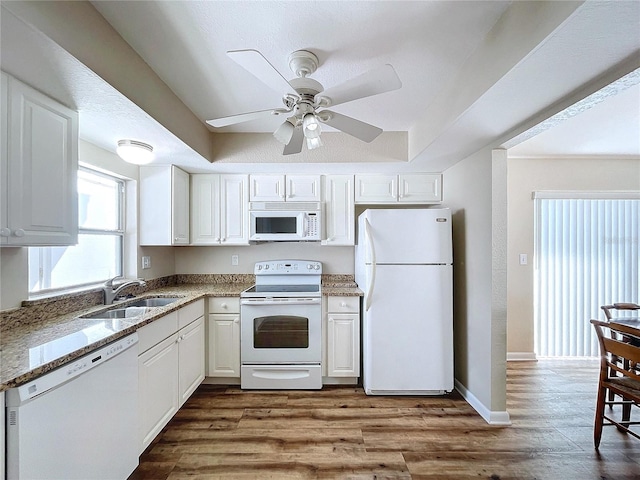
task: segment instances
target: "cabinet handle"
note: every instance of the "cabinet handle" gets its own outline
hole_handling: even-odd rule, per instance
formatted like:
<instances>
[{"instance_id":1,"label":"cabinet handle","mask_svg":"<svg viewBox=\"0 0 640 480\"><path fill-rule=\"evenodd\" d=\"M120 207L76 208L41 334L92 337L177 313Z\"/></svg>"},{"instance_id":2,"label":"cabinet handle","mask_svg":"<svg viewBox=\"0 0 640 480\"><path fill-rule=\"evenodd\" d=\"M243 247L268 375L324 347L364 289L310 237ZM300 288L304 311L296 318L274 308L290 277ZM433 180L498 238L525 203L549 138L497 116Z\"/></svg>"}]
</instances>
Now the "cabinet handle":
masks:
<instances>
[{"instance_id":1,"label":"cabinet handle","mask_svg":"<svg viewBox=\"0 0 640 480\"><path fill-rule=\"evenodd\" d=\"M11 230L8 228L5 227L0 229L0 236L3 237L9 237L11 234Z\"/></svg>"},{"instance_id":2,"label":"cabinet handle","mask_svg":"<svg viewBox=\"0 0 640 480\"><path fill-rule=\"evenodd\" d=\"M25 233L24 229L17 229L14 233L15 236L18 237L22 237L26 234Z\"/></svg>"}]
</instances>

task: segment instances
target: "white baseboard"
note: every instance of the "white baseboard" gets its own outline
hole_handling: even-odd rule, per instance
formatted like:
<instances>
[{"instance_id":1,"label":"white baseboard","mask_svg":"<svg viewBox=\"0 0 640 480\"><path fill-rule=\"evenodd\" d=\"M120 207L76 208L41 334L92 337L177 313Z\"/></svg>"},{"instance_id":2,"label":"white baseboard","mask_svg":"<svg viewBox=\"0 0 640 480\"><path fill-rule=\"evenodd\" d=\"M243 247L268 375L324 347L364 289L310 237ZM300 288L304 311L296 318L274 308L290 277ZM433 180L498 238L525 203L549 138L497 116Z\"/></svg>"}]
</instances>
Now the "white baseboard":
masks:
<instances>
[{"instance_id":1,"label":"white baseboard","mask_svg":"<svg viewBox=\"0 0 640 480\"><path fill-rule=\"evenodd\" d=\"M537 358L535 352L507 352L506 361L537 361Z\"/></svg>"},{"instance_id":2,"label":"white baseboard","mask_svg":"<svg viewBox=\"0 0 640 480\"><path fill-rule=\"evenodd\" d=\"M456 379L455 384L456 390L458 390L463 397L483 418L488 423L492 425L511 425L510 417L508 411L492 411L486 407L483 403Z\"/></svg>"}]
</instances>

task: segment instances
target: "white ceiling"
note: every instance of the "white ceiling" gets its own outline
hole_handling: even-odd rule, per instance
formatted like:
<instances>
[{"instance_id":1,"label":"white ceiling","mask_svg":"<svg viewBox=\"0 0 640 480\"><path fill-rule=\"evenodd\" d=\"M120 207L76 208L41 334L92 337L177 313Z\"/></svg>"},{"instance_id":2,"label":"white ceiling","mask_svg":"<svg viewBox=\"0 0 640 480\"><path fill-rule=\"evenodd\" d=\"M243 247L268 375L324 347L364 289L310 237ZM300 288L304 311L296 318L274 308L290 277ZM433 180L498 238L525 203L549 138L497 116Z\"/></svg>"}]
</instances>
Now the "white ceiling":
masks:
<instances>
[{"instance_id":1,"label":"white ceiling","mask_svg":"<svg viewBox=\"0 0 640 480\"><path fill-rule=\"evenodd\" d=\"M96 9L200 121L243 112L279 107L282 92L274 92L226 56L228 50L257 49L287 78L294 77L287 65L288 54L301 48L317 54L321 64L312 77L328 88L388 62L393 65L403 83L402 89L335 107L337 111L383 128L387 132L407 132L412 150L407 159L424 169L442 170L484 146L500 144L566 106L562 99L578 95L615 70L640 64L640 1L587 2L571 12L576 3L552 2L458 1L379 2L375 1L92 1ZM3 2L16 17L2 8L2 68L81 112L81 137L112 151L118 138L139 138L155 145L158 155L188 167L203 166L202 157L165 127L166 123L149 115L36 28L21 21L21 10ZM518 155L553 154L595 154L640 155L639 132L640 92L636 84L513 148ZM501 43L510 20L524 7L532 12L513 45ZM276 119L210 130L214 132L273 132L282 119ZM569 11L559 26L535 41L534 36L543 30L548 6ZM277 150L266 162L283 161ZM122 69L121 76L136 74Z\"/></svg>"}]
</instances>

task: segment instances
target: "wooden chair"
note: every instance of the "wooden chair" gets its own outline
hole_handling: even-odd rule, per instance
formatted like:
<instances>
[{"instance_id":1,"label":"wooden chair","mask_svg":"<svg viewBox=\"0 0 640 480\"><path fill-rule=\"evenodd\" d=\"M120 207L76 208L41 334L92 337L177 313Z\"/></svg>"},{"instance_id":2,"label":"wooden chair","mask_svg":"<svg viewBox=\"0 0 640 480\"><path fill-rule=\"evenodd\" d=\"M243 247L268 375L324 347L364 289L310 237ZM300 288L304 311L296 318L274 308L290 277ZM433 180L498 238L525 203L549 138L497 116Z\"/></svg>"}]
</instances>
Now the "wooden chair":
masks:
<instances>
[{"instance_id":1,"label":"wooden chair","mask_svg":"<svg viewBox=\"0 0 640 480\"><path fill-rule=\"evenodd\" d=\"M595 449L599 448L603 425L614 425L620 430L640 439L640 435L631 429L631 425L639 425L640 422L630 422L630 411L632 406L639 406L640 400L640 374L636 367L640 362L640 347L629 342L629 338L640 342L640 332L636 329L629 326L595 320L591 320L596 332L600 347L601 364L599 378L594 430L594 439ZM618 421L605 414L605 405L613 403L623 404L622 420ZM607 391L623 398L620 402L606 401ZM615 371L615 375L610 374Z\"/></svg>"},{"instance_id":2,"label":"wooden chair","mask_svg":"<svg viewBox=\"0 0 640 480\"><path fill-rule=\"evenodd\" d=\"M611 305L600 306L604 313L608 322L615 318L612 311L621 311L640 310L640 305L632 303L615 303Z\"/></svg>"}]
</instances>

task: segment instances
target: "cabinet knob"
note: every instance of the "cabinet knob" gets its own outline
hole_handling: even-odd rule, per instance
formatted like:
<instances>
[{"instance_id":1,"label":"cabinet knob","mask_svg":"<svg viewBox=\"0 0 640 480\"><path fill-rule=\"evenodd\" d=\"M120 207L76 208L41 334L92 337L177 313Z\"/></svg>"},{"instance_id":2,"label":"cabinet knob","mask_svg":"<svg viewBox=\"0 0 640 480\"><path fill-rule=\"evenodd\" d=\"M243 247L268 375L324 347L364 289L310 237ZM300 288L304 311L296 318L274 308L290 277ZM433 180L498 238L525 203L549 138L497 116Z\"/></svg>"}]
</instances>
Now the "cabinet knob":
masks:
<instances>
[{"instance_id":1,"label":"cabinet knob","mask_svg":"<svg viewBox=\"0 0 640 480\"><path fill-rule=\"evenodd\" d=\"M227 304L225 303L221 303L221 308L225 309L227 308Z\"/></svg>"},{"instance_id":2,"label":"cabinet knob","mask_svg":"<svg viewBox=\"0 0 640 480\"><path fill-rule=\"evenodd\" d=\"M215 242L219 242L220 240L221 239L217 237L215 238L214 239Z\"/></svg>"},{"instance_id":3,"label":"cabinet knob","mask_svg":"<svg viewBox=\"0 0 640 480\"><path fill-rule=\"evenodd\" d=\"M346 307L347 305L347 303L343 301L343 302L340 303L341 308L342 307Z\"/></svg>"},{"instance_id":4,"label":"cabinet knob","mask_svg":"<svg viewBox=\"0 0 640 480\"><path fill-rule=\"evenodd\" d=\"M25 233L24 229L17 229L14 233L15 236L18 237L22 237L26 234Z\"/></svg>"},{"instance_id":5,"label":"cabinet knob","mask_svg":"<svg viewBox=\"0 0 640 480\"><path fill-rule=\"evenodd\" d=\"M3 237L9 237L11 233L11 230L8 228L5 227L0 229L0 236Z\"/></svg>"},{"instance_id":6,"label":"cabinet knob","mask_svg":"<svg viewBox=\"0 0 640 480\"><path fill-rule=\"evenodd\" d=\"M234 320L234 323L237 323L235 324L239 323L239 319L237 316Z\"/></svg>"}]
</instances>

